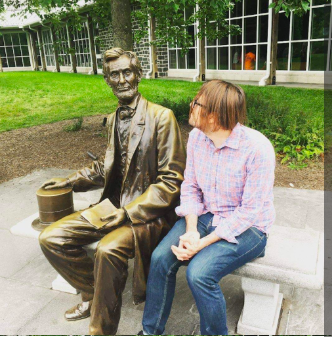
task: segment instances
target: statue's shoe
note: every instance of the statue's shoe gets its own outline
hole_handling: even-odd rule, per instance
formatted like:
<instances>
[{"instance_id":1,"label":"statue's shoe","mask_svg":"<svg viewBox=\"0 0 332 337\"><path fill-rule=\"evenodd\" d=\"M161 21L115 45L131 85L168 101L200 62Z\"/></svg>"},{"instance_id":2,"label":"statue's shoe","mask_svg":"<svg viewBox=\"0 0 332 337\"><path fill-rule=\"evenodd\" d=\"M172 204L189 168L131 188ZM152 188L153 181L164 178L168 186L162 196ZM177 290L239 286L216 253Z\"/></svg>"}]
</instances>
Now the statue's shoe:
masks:
<instances>
[{"instance_id":1,"label":"statue's shoe","mask_svg":"<svg viewBox=\"0 0 332 337\"><path fill-rule=\"evenodd\" d=\"M71 321L79 320L82 319L86 318L90 316L90 311L92 303L92 301L88 301L90 302L83 302L77 305L70 309L65 312L65 316L66 320Z\"/></svg>"}]
</instances>

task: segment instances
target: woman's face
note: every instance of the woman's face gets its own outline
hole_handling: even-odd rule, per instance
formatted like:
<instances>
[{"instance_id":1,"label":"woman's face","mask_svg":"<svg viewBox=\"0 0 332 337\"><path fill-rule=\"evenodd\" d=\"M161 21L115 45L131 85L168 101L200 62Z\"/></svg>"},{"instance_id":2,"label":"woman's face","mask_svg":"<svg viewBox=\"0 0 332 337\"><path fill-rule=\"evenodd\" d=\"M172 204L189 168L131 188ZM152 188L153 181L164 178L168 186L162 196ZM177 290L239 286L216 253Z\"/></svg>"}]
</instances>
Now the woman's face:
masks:
<instances>
[{"instance_id":1,"label":"woman's face","mask_svg":"<svg viewBox=\"0 0 332 337\"><path fill-rule=\"evenodd\" d=\"M191 113L189 117L189 124L194 127L199 128L203 125L202 120L203 122L203 118L206 118L203 116L204 102L203 104L204 100L203 97L198 97L200 98L195 99L191 102L190 107L192 108Z\"/></svg>"}]
</instances>

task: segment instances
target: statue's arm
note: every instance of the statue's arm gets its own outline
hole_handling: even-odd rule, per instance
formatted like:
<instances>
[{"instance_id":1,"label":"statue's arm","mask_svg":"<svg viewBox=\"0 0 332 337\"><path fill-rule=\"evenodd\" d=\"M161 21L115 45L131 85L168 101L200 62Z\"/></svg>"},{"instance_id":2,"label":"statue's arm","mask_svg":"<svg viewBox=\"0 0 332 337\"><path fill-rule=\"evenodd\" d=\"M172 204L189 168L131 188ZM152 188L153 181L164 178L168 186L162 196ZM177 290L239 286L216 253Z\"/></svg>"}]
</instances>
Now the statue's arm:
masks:
<instances>
[{"instance_id":1,"label":"statue's arm","mask_svg":"<svg viewBox=\"0 0 332 337\"><path fill-rule=\"evenodd\" d=\"M157 128L158 173L158 175L155 183L150 185L145 192L130 203L124 207L127 214L133 224L138 224L146 222L162 216L177 205L180 195L180 187L183 180L183 174L185 166L185 150L178 124L172 110L167 109L161 113Z\"/></svg>"},{"instance_id":2,"label":"statue's arm","mask_svg":"<svg viewBox=\"0 0 332 337\"><path fill-rule=\"evenodd\" d=\"M104 167L104 158L100 158L102 159L93 161L91 165L80 170L74 173L67 177L69 185L73 187L73 192L83 192L104 187L105 178Z\"/></svg>"},{"instance_id":3,"label":"statue's arm","mask_svg":"<svg viewBox=\"0 0 332 337\"><path fill-rule=\"evenodd\" d=\"M96 160L92 162L91 166L82 169L76 172L65 178L52 178L43 183L41 187L47 190L54 189L69 187L72 187L74 192L83 192L103 187L104 185L104 164L103 159L99 161Z\"/></svg>"}]
</instances>

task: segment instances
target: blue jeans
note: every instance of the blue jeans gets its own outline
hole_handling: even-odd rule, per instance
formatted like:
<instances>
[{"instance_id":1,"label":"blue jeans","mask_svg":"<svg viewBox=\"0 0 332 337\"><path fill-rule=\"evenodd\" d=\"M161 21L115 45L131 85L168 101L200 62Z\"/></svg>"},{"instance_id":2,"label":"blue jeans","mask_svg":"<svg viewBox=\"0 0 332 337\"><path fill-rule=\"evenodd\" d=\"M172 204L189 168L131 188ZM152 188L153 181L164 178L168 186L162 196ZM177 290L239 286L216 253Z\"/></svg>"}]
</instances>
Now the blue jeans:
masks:
<instances>
[{"instance_id":1,"label":"blue jeans","mask_svg":"<svg viewBox=\"0 0 332 337\"><path fill-rule=\"evenodd\" d=\"M227 335L226 305L224 297L219 285L220 279L250 261L264 254L267 239L265 234L253 227L250 228L237 237L238 244L230 243L224 240L216 242L198 252L189 262L179 261L171 250L171 245L179 245L179 237L186 232L186 223L183 217L175 225L154 251L152 255L151 265L147 285L147 295L143 318L143 331L149 335L160 335L164 333L166 323L170 313L176 285L176 273L181 265L188 264L186 275L188 284L195 300L200 317L200 329L202 335ZM213 214L209 213L199 216L197 228L202 238L214 231L215 227L212 227Z\"/></svg>"}]
</instances>

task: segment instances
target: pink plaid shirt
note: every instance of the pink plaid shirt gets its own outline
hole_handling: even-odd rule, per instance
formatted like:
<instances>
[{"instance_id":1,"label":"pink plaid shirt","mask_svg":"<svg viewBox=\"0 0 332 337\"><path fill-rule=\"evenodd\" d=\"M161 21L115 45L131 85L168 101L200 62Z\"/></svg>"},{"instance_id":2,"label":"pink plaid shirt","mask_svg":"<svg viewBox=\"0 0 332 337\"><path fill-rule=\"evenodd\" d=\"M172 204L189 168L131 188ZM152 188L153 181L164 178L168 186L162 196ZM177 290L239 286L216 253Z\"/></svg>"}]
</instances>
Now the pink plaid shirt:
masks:
<instances>
[{"instance_id":1,"label":"pink plaid shirt","mask_svg":"<svg viewBox=\"0 0 332 337\"><path fill-rule=\"evenodd\" d=\"M275 161L275 152L269 140L259 132L244 126L238 123L232 131L230 135L220 148L216 148L211 140L201 131L195 128L190 132L187 149L187 159L184 180L181 186L181 204L176 209L176 213L183 217L190 214L200 215L210 212L214 215L212 225L216 227L215 232L219 237L233 243L238 243L236 237L252 226L257 228L267 234L275 219L275 211L273 203L273 192Z\"/></svg>"}]
</instances>

